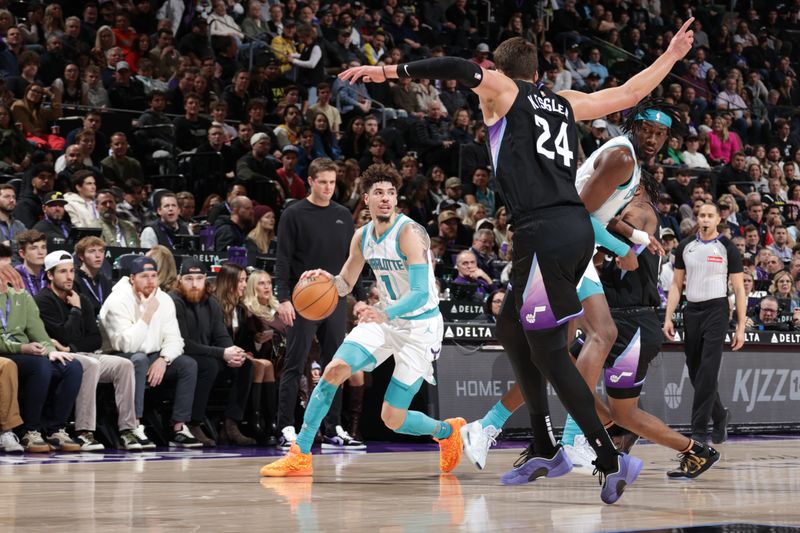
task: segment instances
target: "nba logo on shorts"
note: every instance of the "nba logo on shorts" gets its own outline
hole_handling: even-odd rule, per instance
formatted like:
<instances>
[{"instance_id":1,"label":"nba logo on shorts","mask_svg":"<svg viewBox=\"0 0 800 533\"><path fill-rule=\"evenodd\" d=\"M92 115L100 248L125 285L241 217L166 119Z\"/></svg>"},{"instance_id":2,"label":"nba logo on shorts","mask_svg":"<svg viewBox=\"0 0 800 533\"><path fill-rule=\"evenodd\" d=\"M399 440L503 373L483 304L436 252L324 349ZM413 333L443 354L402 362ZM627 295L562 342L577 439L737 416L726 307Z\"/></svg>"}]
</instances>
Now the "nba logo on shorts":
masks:
<instances>
[{"instance_id":1,"label":"nba logo on shorts","mask_svg":"<svg viewBox=\"0 0 800 533\"><path fill-rule=\"evenodd\" d=\"M534 324L536 321L536 314L540 312L542 312L546 310L546 306L537 306L533 308L533 313L528 313L526 316L526 321L531 324Z\"/></svg>"}]
</instances>

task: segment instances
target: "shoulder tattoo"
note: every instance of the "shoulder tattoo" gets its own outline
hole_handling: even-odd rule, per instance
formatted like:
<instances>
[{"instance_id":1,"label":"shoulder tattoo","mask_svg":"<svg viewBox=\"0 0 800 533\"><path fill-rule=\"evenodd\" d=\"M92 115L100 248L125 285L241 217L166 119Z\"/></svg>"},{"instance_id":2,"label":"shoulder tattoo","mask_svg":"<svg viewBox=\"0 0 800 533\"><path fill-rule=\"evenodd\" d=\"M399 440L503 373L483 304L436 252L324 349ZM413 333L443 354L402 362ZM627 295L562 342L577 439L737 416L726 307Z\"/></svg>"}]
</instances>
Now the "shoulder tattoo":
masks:
<instances>
[{"instance_id":1,"label":"shoulder tattoo","mask_svg":"<svg viewBox=\"0 0 800 533\"><path fill-rule=\"evenodd\" d=\"M414 221L409 224L411 230L415 237L419 239L423 246L426 251L430 248L430 238L427 233L424 227Z\"/></svg>"}]
</instances>

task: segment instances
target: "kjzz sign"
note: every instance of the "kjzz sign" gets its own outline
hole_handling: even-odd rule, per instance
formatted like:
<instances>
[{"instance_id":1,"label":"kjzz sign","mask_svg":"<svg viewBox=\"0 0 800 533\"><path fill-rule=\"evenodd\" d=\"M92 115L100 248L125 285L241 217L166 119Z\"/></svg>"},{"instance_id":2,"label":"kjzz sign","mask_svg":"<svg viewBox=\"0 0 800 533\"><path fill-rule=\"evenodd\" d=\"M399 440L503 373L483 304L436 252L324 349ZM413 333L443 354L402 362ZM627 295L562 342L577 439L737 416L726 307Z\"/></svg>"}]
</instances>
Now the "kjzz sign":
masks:
<instances>
[{"instance_id":1,"label":"kjzz sign","mask_svg":"<svg viewBox=\"0 0 800 533\"><path fill-rule=\"evenodd\" d=\"M736 425L800 425L800 358L794 353L785 353L754 350L724 353L719 379L719 392L722 402L731 412L731 422ZM495 350L472 351L453 345L445 345L437 364L438 416L442 418L462 416L469 420L479 419L515 382L515 378L504 352ZM641 402L643 408L673 426L689 426L693 391L683 353L678 351L663 351L651 364L645 381ZM552 421L555 426L563 426L566 412L551 388L548 392ZM507 424L509 428L529 428L527 412L523 409L513 415ZM762 343L787 342L779 337L793 335L786 333L760 332ZM598 392L602 393L602 387L598 385Z\"/></svg>"}]
</instances>

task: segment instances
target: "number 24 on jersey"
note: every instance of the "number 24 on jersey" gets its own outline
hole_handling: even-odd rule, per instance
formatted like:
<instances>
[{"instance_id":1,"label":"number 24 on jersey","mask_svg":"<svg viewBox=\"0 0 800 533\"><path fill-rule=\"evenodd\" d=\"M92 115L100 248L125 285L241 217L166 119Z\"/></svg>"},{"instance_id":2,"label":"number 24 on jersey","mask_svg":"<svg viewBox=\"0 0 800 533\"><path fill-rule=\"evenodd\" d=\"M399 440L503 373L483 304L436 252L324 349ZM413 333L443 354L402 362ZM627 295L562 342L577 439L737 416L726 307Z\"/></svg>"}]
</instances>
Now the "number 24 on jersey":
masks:
<instances>
[{"instance_id":1,"label":"number 24 on jersey","mask_svg":"<svg viewBox=\"0 0 800 533\"><path fill-rule=\"evenodd\" d=\"M544 145L552 138L549 124L545 119L537 115L535 118L535 123L542 130L537 139L537 149L538 153L551 160L555 160L557 155L562 158L564 166L570 167L575 154L569 149L567 130L567 124L562 122L557 136L554 141L555 152Z\"/></svg>"}]
</instances>

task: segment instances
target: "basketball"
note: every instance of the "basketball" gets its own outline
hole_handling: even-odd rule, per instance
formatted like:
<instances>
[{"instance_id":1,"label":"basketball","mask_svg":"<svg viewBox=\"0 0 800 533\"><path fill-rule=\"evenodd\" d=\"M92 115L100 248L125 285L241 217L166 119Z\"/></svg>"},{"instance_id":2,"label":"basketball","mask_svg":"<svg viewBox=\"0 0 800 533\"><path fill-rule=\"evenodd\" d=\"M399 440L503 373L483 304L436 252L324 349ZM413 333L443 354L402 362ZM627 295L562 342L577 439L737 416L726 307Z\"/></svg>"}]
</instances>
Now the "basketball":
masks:
<instances>
[{"instance_id":1,"label":"basketball","mask_svg":"<svg viewBox=\"0 0 800 533\"><path fill-rule=\"evenodd\" d=\"M293 291L292 300L294 306L297 312L305 319L315 321L327 318L335 309L338 303L339 297L336 289L332 280L322 276L308 278L297 283Z\"/></svg>"}]
</instances>

